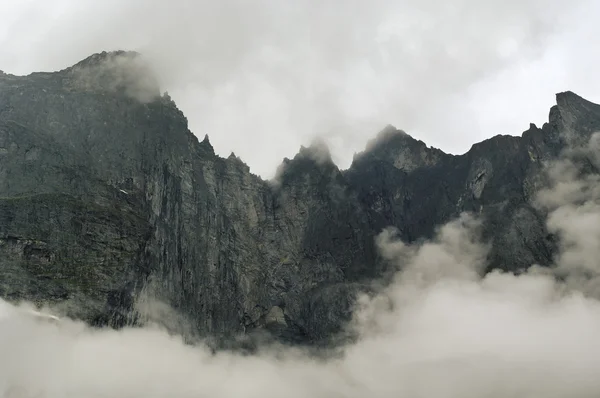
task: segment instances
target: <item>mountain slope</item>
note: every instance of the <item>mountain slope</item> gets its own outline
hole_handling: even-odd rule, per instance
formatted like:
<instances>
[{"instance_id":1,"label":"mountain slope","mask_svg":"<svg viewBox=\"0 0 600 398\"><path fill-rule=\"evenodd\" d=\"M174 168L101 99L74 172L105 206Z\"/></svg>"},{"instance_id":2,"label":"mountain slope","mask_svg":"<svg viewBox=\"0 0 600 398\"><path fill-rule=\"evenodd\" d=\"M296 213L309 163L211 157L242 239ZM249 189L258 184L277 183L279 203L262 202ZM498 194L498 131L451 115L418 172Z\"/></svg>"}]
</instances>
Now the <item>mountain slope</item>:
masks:
<instances>
[{"instance_id":1,"label":"mountain slope","mask_svg":"<svg viewBox=\"0 0 600 398\"><path fill-rule=\"evenodd\" d=\"M540 185L543 162L557 157L569 140L584 140L600 127L600 107L570 92L558 94L548 122L541 129L533 125L520 137L498 136L474 145L464 156L447 155L388 125L346 171L339 170L320 143L301 150L294 159L285 159L275 181L267 182L250 173L248 167L233 155L226 159L216 156L207 137L201 142L189 131L185 117L167 95L163 95L136 53L117 52L96 54L67 69L53 73L36 73L22 77L0 74L0 297L50 303L93 324L118 326L137 321L134 305L152 296L167 302L191 320L193 332L225 339L266 329L285 342L315 343L329 340L350 315L355 292L370 289L372 279L386 275L386 266L375 248L375 237L384 227L397 226L401 237L408 242L432 236L435 227L468 210L484 216L483 236L491 242L490 266L516 271L534 264L550 264L556 244L545 228L544 216L531 205L533 195Z\"/></svg>"}]
</instances>

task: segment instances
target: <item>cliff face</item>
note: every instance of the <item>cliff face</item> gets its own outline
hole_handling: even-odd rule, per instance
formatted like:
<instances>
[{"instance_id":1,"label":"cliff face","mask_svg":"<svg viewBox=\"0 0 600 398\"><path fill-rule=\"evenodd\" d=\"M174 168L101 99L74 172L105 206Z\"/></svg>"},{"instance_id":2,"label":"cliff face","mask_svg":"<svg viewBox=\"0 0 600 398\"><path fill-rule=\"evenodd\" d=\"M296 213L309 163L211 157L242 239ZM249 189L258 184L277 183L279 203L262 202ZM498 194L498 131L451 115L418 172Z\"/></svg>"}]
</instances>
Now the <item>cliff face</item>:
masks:
<instances>
[{"instance_id":1,"label":"cliff face","mask_svg":"<svg viewBox=\"0 0 600 398\"><path fill-rule=\"evenodd\" d=\"M391 126L385 129L345 172L338 169L320 143L301 150L293 160L285 159L275 181L267 182L250 173L248 167L233 155L226 159L216 156L207 138L200 142L188 129L186 119L167 95L162 95L135 53L97 54L64 71L18 77L0 73L0 296L14 300L25 299L52 304L93 324L119 326L136 320L131 311L135 302L151 296L164 300L187 316L199 334L226 337L265 329L287 342L320 342L330 338L350 315L354 294L387 271L375 248L375 237L383 228L395 225L406 242L430 236L436 227L466 210L484 215L484 237L491 241L490 266L517 271L534 263L549 264L555 249L554 239L547 233L543 215L530 205L540 181L542 162L556 157L568 140L584 140L600 128L600 107L569 92L559 94L548 121L541 129L533 125L520 137L498 136L475 145L465 155L455 156L430 147Z\"/></svg>"}]
</instances>

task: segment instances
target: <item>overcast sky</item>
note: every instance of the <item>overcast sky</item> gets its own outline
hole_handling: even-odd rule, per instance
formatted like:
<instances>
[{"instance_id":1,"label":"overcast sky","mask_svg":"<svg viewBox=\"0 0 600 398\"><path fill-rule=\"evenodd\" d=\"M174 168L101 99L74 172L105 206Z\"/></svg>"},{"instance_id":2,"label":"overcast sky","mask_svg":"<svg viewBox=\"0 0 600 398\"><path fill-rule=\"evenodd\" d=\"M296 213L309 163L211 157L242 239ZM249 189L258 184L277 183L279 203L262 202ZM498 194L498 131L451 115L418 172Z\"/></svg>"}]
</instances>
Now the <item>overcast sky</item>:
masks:
<instances>
[{"instance_id":1,"label":"overcast sky","mask_svg":"<svg viewBox=\"0 0 600 398\"><path fill-rule=\"evenodd\" d=\"M207 132L218 153L227 157L232 150L248 163L254 173L270 178L283 157L293 157L301 144L308 145L316 134L326 139L340 168L348 167L354 154L386 124L392 124L431 145L452 153L464 153L473 143L497 134L520 134L531 122L544 123L556 92L571 90L595 102L600 102L600 81L595 74L600 56L596 50L600 27L595 21L600 13L600 2L593 0L368 0L221 0L217 1L155 0L0 0L0 70L16 74L62 69L98 51L121 49L139 51L152 60L161 82L187 116L192 131L201 138Z\"/></svg>"}]
</instances>

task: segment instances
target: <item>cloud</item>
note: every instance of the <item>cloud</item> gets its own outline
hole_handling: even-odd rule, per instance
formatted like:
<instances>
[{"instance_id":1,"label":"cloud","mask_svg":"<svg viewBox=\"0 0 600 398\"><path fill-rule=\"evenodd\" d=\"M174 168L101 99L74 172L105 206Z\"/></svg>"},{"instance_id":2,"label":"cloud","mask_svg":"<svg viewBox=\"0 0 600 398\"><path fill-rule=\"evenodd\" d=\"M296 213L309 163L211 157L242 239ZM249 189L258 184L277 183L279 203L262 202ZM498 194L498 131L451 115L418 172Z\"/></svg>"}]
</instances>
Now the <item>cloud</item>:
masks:
<instances>
[{"instance_id":1,"label":"cloud","mask_svg":"<svg viewBox=\"0 0 600 398\"><path fill-rule=\"evenodd\" d=\"M587 294L600 298L600 217L600 139L600 133L595 133L583 144L576 144L565 151L561 159L550 164L546 169L549 186L537 193L537 205L548 212L547 224L550 232L559 235L561 247L554 272L569 285L573 285Z\"/></svg>"},{"instance_id":2,"label":"cloud","mask_svg":"<svg viewBox=\"0 0 600 398\"><path fill-rule=\"evenodd\" d=\"M441 397L569 396L580 397L594 396L600 389L596 375L600 360L600 343L596 340L600 329L600 307L597 301L575 294L562 294L552 279L542 275L516 276L494 273L481 280L461 274L413 288L402 278L387 291L387 306L377 306L366 318L368 303L359 313L362 335L358 342L346 348L342 356L322 361L294 351L265 352L255 356L242 356L225 352L214 355L201 345L190 346L158 329L92 330L66 319L59 325L39 323L14 313L0 320L0 392L3 396L52 397L74 396L99 397L114 396L193 397L200 396L223 397L239 396L256 397L408 397L412 396ZM470 234L455 224L422 251L442 252L447 266L462 268L466 255L453 256L464 244L446 235ZM412 268L430 267L432 261L423 257L420 248L409 259ZM481 250L475 250L474 260L480 256Z\"/></svg>"},{"instance_id":3,"label":"cloud","mask_svg":"<svg viewBox=\"0 0 600 398\"><path fill-rule=\"evenodd\" d=\"M364 390L366 396L489 397L514 396L592 396L600 392L600 384L594 375L599 365L600 344L596 336L600 329L598 262L600 246L600 200L598 178L599 134L593 134L589 143L566 150L561 158L547 165L548 187L538 194L538 206L548 212L548 228L560 238L560 250L553 266L544 269L536 266L519 276L496 271L480 277L488 246L478 241L478 220L466 214L439 229L433 240L415 245L408 245L398 240L392 230L386 230L378 238L378 246L383 257L402 271L384 292L374 298L362 297L354 324L362 337L358 343L348 349L345 364L356 370L356 381L363 375L370 381Z\"/></svg>"},{"instance_id":4,"label":"cloud","mask_svg":"<svg viewBox=\"0 0 600 398\"><path fill-rule=\"evenodd\" d=\"M488 247L477 240L481 222L469 214L464 212L459 218L448 223L439 228L435 237L432 241L416 245L408 245L399 240L395 239L395 229L385 229L377 238L378 248L385 259L401 264L398 274L402 284L409 286L418 287L443 279L476 279L484 269Z\"/></svg>"},{"instance_id":5,"label":"cloud","mask_svg":"<svg viewBox=\"0 0 600 398\"><path fill-rule=\"evenodd\" d=\"M218 153L226 156L233 150L257 173L271 178L284 155L291 158L302 144L307 144L316 136L323 136L330 146L334 160L342 167L350 165L352 153L363 150L366 140L390 122L428 143L454 153L467 150L477 134L518 133L521 125L525 128L533 115L545 116L549 104L543 103L519 119L514 129L499 132L499 128L480 129L480 117L505 114L506 108L517 109L518 87L479 94L476 99L497 98L502 93L504 101L484 109L470 110L472 89L507 69L542 59L557 36L574 27L571 15L590 6L590 0L567 3L558 0L492 1L460 0L442 4L437 0L415 1L374 0L369 2L350 0L345 2L306 0L291 2L264 0L250 2L239 0L206 1L110 0L101 2L62 0L49 3L38 0L15 2L0 4L0 13L6 17L5 38L0 37L0 69L17 73L43 69L61 69L99 51L122 49L139 51L149 59L158 74L161 87L169 92L188 117L193 131L201 138L207 132ZM545 63L532 71L537 76L550 76L548 98L565 87L557 87L551 67ZM529 98L528 107L540 101Z\"/></svg>"},{"instance_id":6,"label":"cloud","mask_svg":"<svg viewBox=\"0 0 600 398\"><path fill-rule=\"evenodd\" d=\"M107 91L113 93L120 92L143 103L151 102L161 94L159 85L151 66L139 53L119 51L115 52L95 54L73 66L70 70L72 77L70 84L72 88L87 91Z\"/></svg>"}]
</instances>

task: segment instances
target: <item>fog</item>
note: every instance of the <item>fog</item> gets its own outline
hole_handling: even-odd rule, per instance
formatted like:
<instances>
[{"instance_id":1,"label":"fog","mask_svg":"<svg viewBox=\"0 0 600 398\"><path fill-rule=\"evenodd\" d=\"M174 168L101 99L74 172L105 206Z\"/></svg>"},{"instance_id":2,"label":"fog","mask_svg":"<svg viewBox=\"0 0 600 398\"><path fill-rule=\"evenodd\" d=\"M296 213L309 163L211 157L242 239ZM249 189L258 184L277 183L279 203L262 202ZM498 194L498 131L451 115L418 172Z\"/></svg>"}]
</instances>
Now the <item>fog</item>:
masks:
<instances>
[{"instance_id":1,"label":"fog","mask_svg":"<svg viewBox=\"0 0 600 398\"><path fill-rule=\"evenodd\" d=\"M122 49L139 51L149 58L156 68L162 89L168 91L189 119L191 130L201 138L208 133L217 152L226 157L232 151L249 164L252 172L271 178L284 157L293 157L301 145L308 145L316 135L322 137L331 149L334 161L342 167L349 166L353 153L361 151L368 140L389 123L395 125L431 145L452 153L463 153L476 141L498 134L520 134L532 122L544 122L555 92L571 90L592 100L600 95L600 84L594 73L600 57L588 48L600 31L594 17L600 10L600 3L593 0L549 0L499 1L455 0L451 2L404 0L345 1L209 0L107 0L102 2L87 0L3 0L0 4L0 70L17 74L65 68L96 52Z\"/></svg>"},{"instance_id":2,"label":"fog","mask_svg":"<svg viewBox=\"0 0 600 398\"><path fill-rule=\"evenodd\" d=\"M26 315L19 307L0 302L0 393L5 397L274 397L527 397L591 397L600 395L600 339L600 304L594 282L598 274L600 197L594 167L598 167L600 134L596 134L585 145L567 150L560 159L547 165L547 186L539 194L535 203L548 213L548 228L559 235L562 248L553 266L545 268L533 265L529 271L518 276L495 271L482 277L488 246L479 240L480 219L467 213L439 228L432 240L410 245L399 241L393 229L386 229L376 239L382 257L400 270L391 284L374 297L360 297L350 326L360 337L344 348L342 355L318 359L299 349L269 348L251 356L225 352L212 353L204 344L184 345L180 338L155 327L118 330L92 329L66 318L55 324Z\"/></svg>"}]
</instances>

